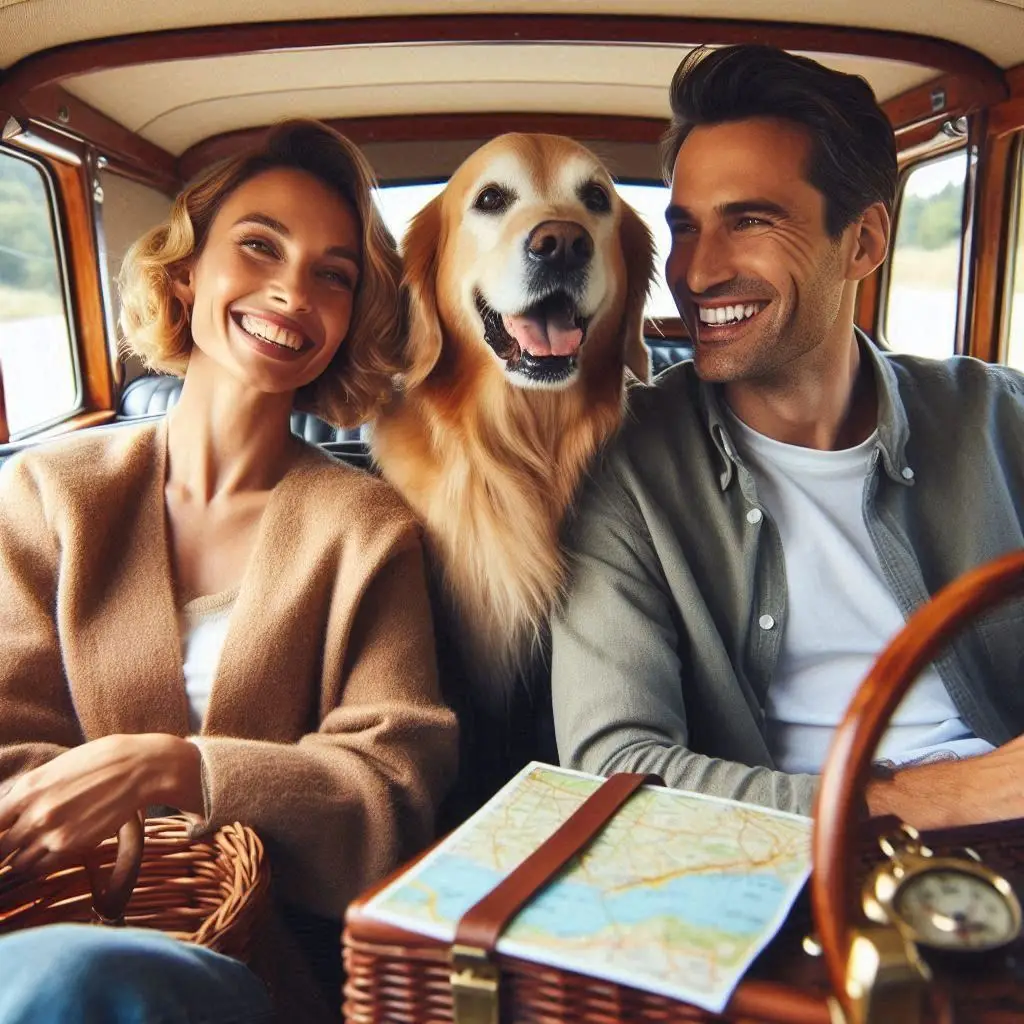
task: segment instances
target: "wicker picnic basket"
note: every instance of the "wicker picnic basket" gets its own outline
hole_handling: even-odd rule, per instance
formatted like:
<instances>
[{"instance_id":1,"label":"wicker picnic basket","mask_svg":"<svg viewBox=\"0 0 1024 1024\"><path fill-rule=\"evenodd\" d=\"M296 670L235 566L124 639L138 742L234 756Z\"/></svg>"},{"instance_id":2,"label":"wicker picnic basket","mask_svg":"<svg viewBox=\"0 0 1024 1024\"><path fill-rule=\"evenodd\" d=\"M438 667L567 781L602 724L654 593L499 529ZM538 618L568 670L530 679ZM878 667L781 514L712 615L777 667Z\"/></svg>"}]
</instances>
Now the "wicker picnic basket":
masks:
<instances>
[{"instance_id":1,"label":"wicker picnic basket","mask_svg":"<svg viewBox=\"0 0 1024 1024\"><path fill-rule=\"evenodd\" d=\"M235 822L202 839L189 839L187 819L178 815L130 822L117 837L104 842L89 863L38 877L21 878L13 875L9 866L0 867L0 933L53 923L105 923L159 929L183 941L195 943L246 962L269 888L269 868L262 843L253 830Z\"/></svg>"},{"instance_id":2,"label":"wicker picnic basket","mask_svg":"<svg viewBox=\"0 0 1024 1024\"><path fill-rule=\"evenodd\" d=\"M453 946L367 918L362 908L383 884L354 903L347 914L344 955L347 977L343 1010L348 1024L499 1024L672 1024L699 1021L728 1021L734 1024L833 1024L862 1021L907 1024L911 1019L940 1024L957 1020L1001 1024L1024 1020L1024 939L959 969L939 971L910 1016L898 1011L862 1013L846 984L852 942L868 926L859 905L860 883L881 856L876 837L895 823L895 818L863 823L857 808L869 775L871 757L897 704L921 670L962 626L1006 600L1024 594L1024 550L997 560L956 580L909 620L862 684L836 734L823 774L814 831L811 899L797 902L785 926L754 964L721 1015L632 988L503 956L493 951L503 926L574 854L579 853L645 778L641 776L612 776L556 834L462 919ZM937 853L969 845L1024 893L1024 820L930 833L923 837ZM823 956L812 956L804 939L814 933Z\"/></svg>"}]
</instances>

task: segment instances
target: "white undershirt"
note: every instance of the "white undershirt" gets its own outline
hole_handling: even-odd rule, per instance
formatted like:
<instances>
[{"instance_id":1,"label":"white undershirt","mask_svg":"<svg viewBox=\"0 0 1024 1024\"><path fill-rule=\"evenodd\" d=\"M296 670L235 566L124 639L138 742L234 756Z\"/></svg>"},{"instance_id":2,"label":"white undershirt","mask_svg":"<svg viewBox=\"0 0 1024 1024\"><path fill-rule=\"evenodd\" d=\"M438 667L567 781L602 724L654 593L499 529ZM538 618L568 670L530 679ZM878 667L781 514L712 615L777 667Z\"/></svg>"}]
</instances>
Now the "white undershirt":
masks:
<instances>
[{"instance_id":1,"label":"white undershirt","mask_svg":"<svg viewBox=\"0 0 1024 1024\"><path fill-rule=\"evenodd\" d=\"M820 772L834 731L854 693L883 649L905 623L886 582L862 513L863 492L877 442L876 433L855 448L839 451L822 451L785 444L755 432L730 413L737 444L756 481L758 497L779 530L784 556L788 593L785 628L776 670L767 698L766 721L769 750L783 772ZM929 665L902 701L876 751L875 759L901 763L970 757L993 748L975 736L961 719L936 670Z\"/></svg>"},{"instance_id":2,"label":"white undershirt","mask_svg":"<svg viewBox=\"0 0 1024 1024\"><path fill-rule=\"evenodd\" d=\"M184 680L189 709L189 729L195 734L201 731L233 608L239 591L235 589L220 593L201 597L186 603L178 612Z\"/></svg>"}]
</instances>

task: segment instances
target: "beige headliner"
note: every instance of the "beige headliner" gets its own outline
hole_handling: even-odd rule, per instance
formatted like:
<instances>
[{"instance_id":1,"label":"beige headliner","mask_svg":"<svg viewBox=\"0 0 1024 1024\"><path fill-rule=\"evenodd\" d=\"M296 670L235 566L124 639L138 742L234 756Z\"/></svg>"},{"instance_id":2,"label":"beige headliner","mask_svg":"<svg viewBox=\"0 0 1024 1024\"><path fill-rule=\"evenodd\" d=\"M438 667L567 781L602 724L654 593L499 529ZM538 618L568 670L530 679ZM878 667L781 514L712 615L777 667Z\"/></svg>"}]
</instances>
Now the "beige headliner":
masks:
<instances>
[{"instance_id":1,"label":"beige headliner","mask_svg":"<svg viewBox=\"0 0 1024 1024\"><path fill-rule=\"evenodd\" d=\"M224 131L264 124L291 113L340 118L378 115L509 111L665 117L667 113L666 84L684 52L680 47L607 44L437 44L341 47L169 62L101 71L63 81L65 88L121 123L177 156L194 143ZM717 18L726 13L720 0L579 0L482 2L475 0L57 0L0 0L0 68L31 53L67 43L121 34L217 24L320 18L425 14L544 13L657 15ZM730 0L727 17L889 29L942 37L975 49L1003 67L1024 63L1024 0ZM934 77L932 68L879 59L824 56L825 63L865 75L883 101Z\"/></svg>"},{"instance_id":2,"label":"beige headliner","mask_svg":"<svg viewBox=\"0 0 1024 1024\"><path fill-rule=\"evenodd\" d=\"M264 124L296 112L323 118L404 114L508 111L618 114L667 118L667 84L683 53L681 48L524 44L367 47L226 57L124 68L82 76L64 83L71 92L176 156L202 138L243 126ZM826 61L845 70L867 71L883 99L934 77L930 69L894 62L828 57Z\"/></svg>"}]
</instances>

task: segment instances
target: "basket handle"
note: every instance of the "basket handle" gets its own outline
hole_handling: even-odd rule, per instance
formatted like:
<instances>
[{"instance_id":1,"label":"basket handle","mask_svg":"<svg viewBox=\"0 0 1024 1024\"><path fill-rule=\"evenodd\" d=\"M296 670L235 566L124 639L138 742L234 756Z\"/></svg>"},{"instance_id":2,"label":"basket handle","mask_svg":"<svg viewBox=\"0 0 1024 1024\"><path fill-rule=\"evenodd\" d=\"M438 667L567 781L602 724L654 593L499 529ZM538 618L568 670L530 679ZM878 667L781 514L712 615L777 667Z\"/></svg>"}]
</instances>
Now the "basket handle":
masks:
<instances>
[{"instance_id":1,"label":"basket handle","mask_svg":"<svg viewBox=\"0 0 1024 1024\"><path fill-rule=\"evenodd\" d=\"M821 778L814 823L811 892L815 924L827 965L831 986L846 1011L850 1008L844 984L850 947L851 919L849 897L853 880L850 853L855 847L859 801L868 780L871 758L894 710L919 674L946 643L973 619L1005 601L1024 593L1024 549L1001 557L968 572L941 590L933 599L914 613L876 662L855 695L833 737Z\"/></svg>"},{"instance_id":2,"label":"basket handle","mask_svg":"<svg viewBox=\"0 0 1024 1024\"><path fill-rule=\"evenodd\" d=\"M144 829L142 813L137 813L122 825L117 834L117 851L113 867L106 879L99 863L98 850L86 857L84 866L89 878L94 912L104 925L123 926L125 910L133 892L140 871L144 848Z\"/></svg>"}]
</instances>

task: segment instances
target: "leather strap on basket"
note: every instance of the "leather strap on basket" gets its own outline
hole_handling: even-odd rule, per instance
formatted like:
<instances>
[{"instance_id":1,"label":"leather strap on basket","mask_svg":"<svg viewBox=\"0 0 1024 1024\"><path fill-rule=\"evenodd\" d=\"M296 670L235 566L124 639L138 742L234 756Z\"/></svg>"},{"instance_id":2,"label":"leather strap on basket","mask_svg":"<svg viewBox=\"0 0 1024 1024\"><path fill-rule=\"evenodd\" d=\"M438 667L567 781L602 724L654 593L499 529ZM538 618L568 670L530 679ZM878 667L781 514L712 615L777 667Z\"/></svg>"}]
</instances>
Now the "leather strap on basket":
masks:
<instances>
[{"instance_id":1,"label":"leather strap on basket","mask_svg":"<svg viewBox=\"0 0 1024 1024\"><path fill-rule=\"evenodd\" d=\"M490 954L510 921L574 857L581 853L604 828L619 810L642 785L665 785L659 776L640 773L619 773L609 777L556 831L499 884L465 913L459 921L454 942L456 946L474 948Z\"/></svg>"},{"instance_id":2,"label":"leather strap on basket","mask_svg":"<svg viewBox=\"0 0 1024 1024\"><path fill-rule=\"evenodd\" d=\"M138 814L131 817L118 832L115 862L108 877L104 878L99 863L98 850L85 857L85 868L90 881L93 910L100 923L123 927L126 908L131 897L140 871L144 851L145 833L142 815Z\"/></svg>"}]
</instances>

